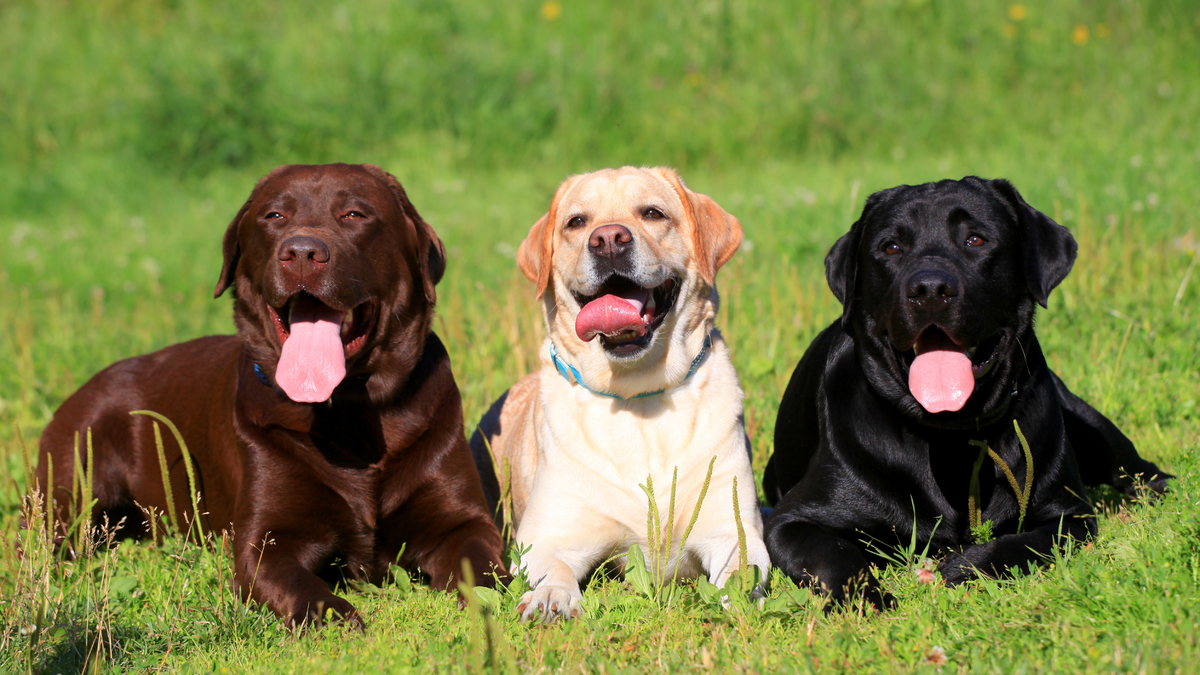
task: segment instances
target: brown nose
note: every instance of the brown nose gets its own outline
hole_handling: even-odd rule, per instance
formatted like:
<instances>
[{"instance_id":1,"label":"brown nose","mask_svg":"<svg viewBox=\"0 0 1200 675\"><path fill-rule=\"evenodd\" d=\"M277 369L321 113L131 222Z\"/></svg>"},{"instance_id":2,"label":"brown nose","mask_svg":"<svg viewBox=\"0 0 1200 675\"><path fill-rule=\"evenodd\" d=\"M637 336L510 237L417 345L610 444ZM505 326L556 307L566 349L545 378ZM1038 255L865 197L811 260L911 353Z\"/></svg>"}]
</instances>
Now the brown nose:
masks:
<instances>
[{"instance_id":1,"label":"brown nose","mask_svg":"<svg viewBox=\"0 0 1200 675\"><path fill-rule=\"evenodd\" d=\"M299 261L304 262L327 263L330 258L329 250L322 241L313 237L303 236L295 236L287 239L281 243L278 253L278 259L284 262Z\"/></svg>"},{"instance_id":2,"label":"brown nose","mask_svg":"<svg viewBox=\"0 0 1200 675\"><path fill-rule=\"evenodd\" d=\"M633 240L632 234L628 228L619 224L611 224L596 228L589 237L589 247L594 254L607 257L612 257L623 254Z\"/></svg>"}]
</instances>

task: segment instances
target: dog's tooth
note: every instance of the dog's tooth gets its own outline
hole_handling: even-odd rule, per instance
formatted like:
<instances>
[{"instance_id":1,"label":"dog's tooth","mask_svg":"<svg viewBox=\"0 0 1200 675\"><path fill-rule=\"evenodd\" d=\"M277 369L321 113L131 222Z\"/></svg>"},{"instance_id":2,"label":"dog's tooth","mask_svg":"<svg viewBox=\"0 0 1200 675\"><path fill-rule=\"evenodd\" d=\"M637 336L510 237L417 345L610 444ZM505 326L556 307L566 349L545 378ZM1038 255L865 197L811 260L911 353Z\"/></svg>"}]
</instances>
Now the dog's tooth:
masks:
<instances>
[{"instance_id":1,"label":"dog's tooth","mask_svg":"<svg viewBox=\"0 0 1200 675\"><path fill-rule=\"evenodd\" d=\"M655 312L657 303L656 295L653 291L649 294L649 298L644 307L644 314L651 316L653 316Z\"/></svg>"}]
</instances>

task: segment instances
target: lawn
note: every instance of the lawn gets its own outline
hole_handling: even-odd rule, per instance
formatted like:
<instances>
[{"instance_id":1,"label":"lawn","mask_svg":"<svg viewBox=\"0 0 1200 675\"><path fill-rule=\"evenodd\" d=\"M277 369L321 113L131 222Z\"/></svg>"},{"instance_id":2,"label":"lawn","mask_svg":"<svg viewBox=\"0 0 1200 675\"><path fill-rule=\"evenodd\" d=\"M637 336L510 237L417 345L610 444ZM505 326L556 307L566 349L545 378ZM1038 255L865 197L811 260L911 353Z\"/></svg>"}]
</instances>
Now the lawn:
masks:
<instances>
[{"instance_id":1,"label":"lawn","mask_svg":"<svg viewBox=\"0 0 1200 675\"><path fill-rule=\"evenodd\" d=\"M713 0L683 12L673 3L379 2L357 4L192 2L118 3L17 2L0 5L0 393L0 532L7 543L0 545L0 672L145 671L584 671L702 670L749 671L1188 672L1200 657L1200 273L1195 272L1200 236L1200 6L1190 2L947 3L917 0L803 4ZM417 208L442 236L450 256L434 327L450 351L470 430L491 401L536 364L544 331L531 284L516 270L514 251L565 175L613 164L667 164L741 220L747 243L717 277L722 299L719 321L741 378L757 473L769 458L778 399L808 341L841 312L824 281L822 258L873 190L969 174L1010 178L1029 202L1071 229L1081 246L1075 269L1039 314L1038 333L1052 369L1130 435L1142 455L1180 476L1167 496L1153 503L1121 502L1102 490L1092 495L1103 508L1098 539L1027 575L953 588L917 582L920 554L895 541L899 562L880 574L900 605L892 612L823 611L820 600L776 577L766 607L722 609L687 581L671 595L641 592L626 581L596 578L586 590L583 619L545 628L516 623L520 583L461 612L452 597L402 576L382 587L344 588L370 627L363 634L336 628L294 636L263 608L242 605L227 588L232 567L219 538L206 548L178 540L103 546L75 562L56 562L34 530L19 530L29 457L57 405L103 365L186 339L232 331L231 303L210 297L220 268L220 235L258 177L280 162L375 162L401 178Z\"/></svg>"}]
</instances>

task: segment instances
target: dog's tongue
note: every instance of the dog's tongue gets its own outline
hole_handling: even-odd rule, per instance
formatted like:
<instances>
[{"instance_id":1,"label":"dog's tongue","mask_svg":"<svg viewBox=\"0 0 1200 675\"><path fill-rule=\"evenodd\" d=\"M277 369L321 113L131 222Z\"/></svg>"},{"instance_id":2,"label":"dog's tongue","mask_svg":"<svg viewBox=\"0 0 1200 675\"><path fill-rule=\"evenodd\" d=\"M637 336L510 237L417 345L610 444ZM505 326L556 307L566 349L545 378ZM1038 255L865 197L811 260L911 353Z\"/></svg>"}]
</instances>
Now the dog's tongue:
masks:
<instances>
[{"instance_id":1,"label":"dog's tongue","mask_svg":"<svg viewBox=\"0 0 1200 675\"><path fill-rule=\"evenodd\" d=\"M290 334L283 345L275 376L276 382L288 397L297 402L321 402L327 400L346 374L344 350L340 335L340 327L344 313L329 307L313 299L301 298L293 307L290 314Z\"/></svg>"},{"instance_id":2,"label":"dog's tongue","mask_svg":"<svg viewBox=\"0 0 1200 675\"><path fill-rule=\"evenodd\" d=\"M920 352L909 367L909 388L915 399L929 412L957 411L962 408L973 391L974 385L974 378L971 359L960 351L941 349Z\"/></svg>"},{"instance_id":3,"label":"dog's tongue","mask_svg":"<svg viewBox=\"0 0 1200 675\"><path fill-rule=\"evenodd\" d=\"M646 331L645 324L641 316L641 312L648 298L649 290L639 289L620 296L609 294L593 300L583 307L576 319L576 331L579 338L586 342L601 334L611 338L619 336L623 338L633 339L644 335Z\"/></svg>"}]
</instances>

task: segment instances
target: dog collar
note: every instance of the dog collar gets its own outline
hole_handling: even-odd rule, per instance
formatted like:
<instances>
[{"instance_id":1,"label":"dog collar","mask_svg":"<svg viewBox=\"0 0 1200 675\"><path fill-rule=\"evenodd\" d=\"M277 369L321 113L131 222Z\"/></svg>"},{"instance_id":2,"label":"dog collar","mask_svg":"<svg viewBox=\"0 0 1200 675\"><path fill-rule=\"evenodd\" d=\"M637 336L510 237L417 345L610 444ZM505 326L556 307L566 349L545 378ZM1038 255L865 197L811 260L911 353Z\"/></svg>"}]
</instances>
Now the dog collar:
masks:
<instances>
[{"instance_id":1,"label":"dog collar","mask_svg":"<svg viewBox=\"0 0 1200 675\"><path fill-rule=\"evenodd\" d=\"M585 384L578 370L565 361L558 353L552 340L550 346L550 356L559 374L570 383L577 384L591 393L606 397L622 400L631 400L649 397L664 393L667 388L650 392L646 392L629 397L624 397L617 394L594 389ZM709 333L700 352L694 359L687 374L679 384L685 382L693 376L702 363L712 343L711 333Z\"/></svg>"},{"instance_id":2,"label":"dog collar","mask_svg":"<svg viewBox=\"0 0 1200 675\"><path fill-rule=\"evenodd\" d=\"M265 375L260 368L259 364L254 363L254 371L258 379L265 385L269 387L274 388L274 386Z\"/></svg>"}]
</instances>

